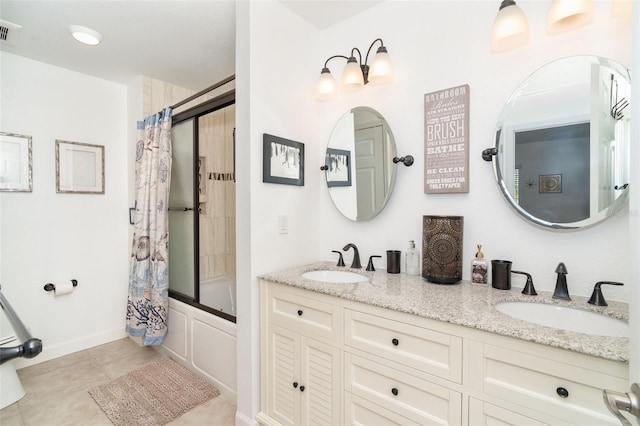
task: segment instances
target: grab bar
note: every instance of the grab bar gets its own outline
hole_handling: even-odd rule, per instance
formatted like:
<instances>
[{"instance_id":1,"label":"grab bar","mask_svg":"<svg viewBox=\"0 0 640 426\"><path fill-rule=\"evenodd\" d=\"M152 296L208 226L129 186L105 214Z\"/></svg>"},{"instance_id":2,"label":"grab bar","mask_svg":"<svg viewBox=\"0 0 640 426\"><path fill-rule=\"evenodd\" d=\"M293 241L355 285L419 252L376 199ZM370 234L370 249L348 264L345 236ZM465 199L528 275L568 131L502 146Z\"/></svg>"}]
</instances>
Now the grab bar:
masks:
<instances>
[{"instance_id":1,"label":"grab bar","mask_svg":"<svg viewBox=\"0 0 640 426\"><path fill-rule=\"evenodd\" d=\"M2 293L0 285L0 305L12 326L15 333L22 345L11 347L0 347L0 364L18 357L33 358L42 352L42 340L33 338L27 328L18 316Z\"/></svg>"}]
</instances>

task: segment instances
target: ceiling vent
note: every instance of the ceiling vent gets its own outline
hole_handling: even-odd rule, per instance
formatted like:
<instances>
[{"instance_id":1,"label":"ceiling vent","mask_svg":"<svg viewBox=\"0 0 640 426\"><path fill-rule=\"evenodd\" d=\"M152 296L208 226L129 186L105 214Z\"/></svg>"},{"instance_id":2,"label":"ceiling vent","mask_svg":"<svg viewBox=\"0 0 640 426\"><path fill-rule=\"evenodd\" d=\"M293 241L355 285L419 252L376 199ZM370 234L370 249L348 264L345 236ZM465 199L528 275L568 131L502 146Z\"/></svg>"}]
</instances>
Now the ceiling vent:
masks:
<instances>
[{"instance_id":1,"label":"ceiling vent","mask_svg":"<svg viewBox=\"0 0 640 426\"><path fill-rule=\"evenodd\" d=\"M12 45L16 45L18 38L19 33L22 27L19 25L8 22L0 19L0 43L5 44Z\"/></svg>"}]
</instances>

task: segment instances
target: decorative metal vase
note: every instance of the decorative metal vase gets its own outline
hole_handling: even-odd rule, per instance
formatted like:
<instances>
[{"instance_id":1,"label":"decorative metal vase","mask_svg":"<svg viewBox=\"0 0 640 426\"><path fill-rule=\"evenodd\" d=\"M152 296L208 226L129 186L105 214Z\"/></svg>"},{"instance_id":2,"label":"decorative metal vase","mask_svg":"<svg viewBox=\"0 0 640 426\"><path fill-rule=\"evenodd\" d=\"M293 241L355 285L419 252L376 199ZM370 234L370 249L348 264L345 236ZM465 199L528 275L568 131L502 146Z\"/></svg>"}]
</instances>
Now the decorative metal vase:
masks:
<instances>
[{"instance_id":1,"label":"decorative metal vase","mask_svg":"<svg viewBox=\"0 0 640 426\"><path fill-rule=\"evenodd\" d=\"M430 282L441 284L454 284L462 280L462 270L463 230L464 220L463 216L434 216L428 215L423 217L423 253L422 276Z\"/></svg>"}]
</instances>

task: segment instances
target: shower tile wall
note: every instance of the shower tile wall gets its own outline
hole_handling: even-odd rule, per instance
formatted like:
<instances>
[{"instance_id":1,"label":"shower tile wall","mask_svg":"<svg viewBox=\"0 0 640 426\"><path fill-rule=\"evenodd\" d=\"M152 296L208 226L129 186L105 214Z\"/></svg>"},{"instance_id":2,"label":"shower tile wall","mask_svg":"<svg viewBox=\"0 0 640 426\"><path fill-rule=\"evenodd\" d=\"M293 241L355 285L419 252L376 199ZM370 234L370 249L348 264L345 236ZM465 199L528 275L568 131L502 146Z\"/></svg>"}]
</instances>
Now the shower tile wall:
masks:
<instances>
[{"instance_id":1,"label":"shower tile wall","mask_svg":"<svg viewBox=\"0 0 640 426\"><path fill-rule=\"evenodd\" d=\"M233 130L235 123L235 104L207 115L200 118L199 125L199 154L202 166L201 173L200 200L201 204L200 225L200 280L203 281L220 276L235 278L235 188L233 154Z\"/></svg>"},{"instance_id":2,"label":"shower tile wall","mask_svg":"<svg viewBox=\"0 0 640 426\"><path fill-rule=\"evenodd\" d=\"M187 98L195 93L194 91L177 86L158 80L148 77L143 77L142 84L142 89L143 115L146 116L157 113L167 107ZM196 105L209 98L209 96L204 96L182 106L173 113L182 111Z\"/></svg>"}]
</instances>

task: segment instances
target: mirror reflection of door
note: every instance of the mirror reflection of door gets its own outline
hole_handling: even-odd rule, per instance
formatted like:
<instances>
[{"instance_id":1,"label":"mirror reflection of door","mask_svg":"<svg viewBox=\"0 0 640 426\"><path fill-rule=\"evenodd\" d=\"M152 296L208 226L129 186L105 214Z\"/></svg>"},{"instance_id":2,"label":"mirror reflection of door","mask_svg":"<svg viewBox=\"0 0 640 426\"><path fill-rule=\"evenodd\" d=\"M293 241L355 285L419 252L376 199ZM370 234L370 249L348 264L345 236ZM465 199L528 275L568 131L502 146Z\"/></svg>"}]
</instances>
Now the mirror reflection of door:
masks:
<instances>
[{"instance_id":1,"label":"mirror reflection of door","mask_svg":"<svg viewBox=\"0 0 640 426\"><path fill-rule=\"evenodd\" d=\"M327 146L327 158L339 152L347 153L350 167L349 180L340 185L336 184L335 174L327 175L327 185L331 199L338 211L350 220L359 221L370 220L380 213L389 200L394 187L397 168L393 161L396 154L395 140L389 124L380 113L371 108L362 106L351 109L339 119L334 128Z\"/></svg>"},{"instance_id":2,"label":"mirror reflection of door","mask_svg":"<svg viewBox=\"0 0 640 426\"><path fill-rule=\"evenodd\" d=\"M383 125L376 125L371 127L355 128L355 179L357 183L357 220L363 220L369 218L382 207L386 197L385 188L384 144Z\"/></svg>"}]
</instances>

